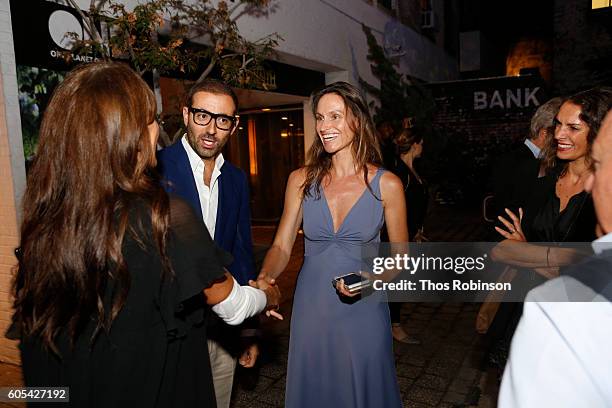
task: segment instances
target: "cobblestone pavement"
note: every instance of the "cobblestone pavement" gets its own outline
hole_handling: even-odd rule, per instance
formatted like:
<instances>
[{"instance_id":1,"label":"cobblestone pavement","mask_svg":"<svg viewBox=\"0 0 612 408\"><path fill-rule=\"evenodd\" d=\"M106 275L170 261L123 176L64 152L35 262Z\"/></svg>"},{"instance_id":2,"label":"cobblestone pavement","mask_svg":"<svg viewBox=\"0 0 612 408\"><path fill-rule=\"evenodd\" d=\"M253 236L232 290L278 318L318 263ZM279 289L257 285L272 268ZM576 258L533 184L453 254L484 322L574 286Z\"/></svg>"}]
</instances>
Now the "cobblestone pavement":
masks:
<instances>
[{"instance_id":1,"label":"cobblestone pavement","mask_svg":"<svg viewBox=\"0 0 612 408\"><path fill-rule=\"evenodd\" d=\"M402 322L406 331L422 339L422 345L407 345L395 342L394 347L399 384L405 408L434 407L460 408L467 407L495 408L498 389L497 373L488 371L485 359L486 340L475 332L474 323L479 304L420 303L405 303L402 308ZM263 324L264 337L262 344L259 381L254 389L248 390L238 381L234 389L231 408L263 408L282 407L284 402L285 380L288 351L290 315L296 277L302 262L303 238L300 234L297 240L287 269L278 281L283 297L281 309L286 319L281 322L265 320ZM442 207L434 207L426 222L427 235L433 241L476 241L484 239L484 228L477 213ZM7 364L0 364L0 386L20 385L22 381L19 367ZM264 255L266 247L270 244L274 233L274 227L253 227L253 235L260 257ZM18 407L22 405L1 403L1 407Z\"/></svg>"}]
</instances>

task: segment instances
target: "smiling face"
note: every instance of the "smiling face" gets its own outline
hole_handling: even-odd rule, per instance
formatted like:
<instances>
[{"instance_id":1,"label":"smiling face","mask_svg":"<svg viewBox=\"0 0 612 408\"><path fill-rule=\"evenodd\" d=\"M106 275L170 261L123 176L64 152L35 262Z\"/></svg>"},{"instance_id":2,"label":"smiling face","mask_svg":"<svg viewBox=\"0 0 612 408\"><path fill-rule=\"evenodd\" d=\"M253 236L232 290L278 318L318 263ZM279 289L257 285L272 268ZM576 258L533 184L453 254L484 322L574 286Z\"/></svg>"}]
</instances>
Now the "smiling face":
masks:
<instances>
[{"instance_id":1,"label":"smiling face","mask_svg":"<svg viewBox=\"0 0 612 408\"><path fill-rule=\"evenodd\" d=\"M554 137L557 144L557 156L559 159L572 161L586 156L588 151L588 146L587 137L589 133L589 126L580 118L581 108L580 106L568 101L562 105L555 119L555 130Z\"/></svg>"},{"instance_id":2,"label":"smiling face","mask_svg":"<svg viewBox=\"0 0 612 408\"><path fill-rule=\"evenodd\" d=\"M612 232L612 114L610 111L604 120L597 136L593 144L592 155L594 166L594 171L589 177L585 185L585 189L592 193L595 208L599 225L605 234Z\"/></svg>"},{"instance_id":3,"label":"smiling face","mask_svg":"<svg viewBox=\"0 0 612 408\"><path fill-rule=\"evenodd\" d=\"M194 122L193 114L189 111L188 107L183 107L183 114L185 126L187 127L187 138L190 145L203 160L212 159L214 160L227 142L230 135L234 132L238 125L238 121L236 121L231 129L227 130L222 130L218 129L214 119L210 121L207 125L199 125ZM198 92L193 95L191 103L192 107L198 109L203 109L212 113L233 116L235 113L236 107L231 96L223 94L218 94L207 92Z\"/></svg>"},{"instance_id":4,"label":"smiling face","mask_svg":"<svg viewBox=\"0 0 612 408\"><path fill-rule=\"evenodd\" d=\"M316 118L316 130L326 152L333 154L350 147L355 135L352 125L354 120L350 112L347 112L346 106L341 96L334 93L329 93L322 96L319 100L316 109L315 120Z\"/></svg>"}]
</instances>

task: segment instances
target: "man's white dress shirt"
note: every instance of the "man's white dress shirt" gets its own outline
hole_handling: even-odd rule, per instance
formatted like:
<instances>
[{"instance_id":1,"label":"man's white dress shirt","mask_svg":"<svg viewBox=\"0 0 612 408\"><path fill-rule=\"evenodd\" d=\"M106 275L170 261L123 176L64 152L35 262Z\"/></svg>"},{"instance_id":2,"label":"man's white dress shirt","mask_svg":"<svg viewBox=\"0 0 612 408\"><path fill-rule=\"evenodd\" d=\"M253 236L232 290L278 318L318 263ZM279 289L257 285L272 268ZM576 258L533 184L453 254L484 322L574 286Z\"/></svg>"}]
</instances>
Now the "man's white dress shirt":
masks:
<instances>
[{"instance_id":1,"label":"man's white dress shirt","mask_svg":"<svg viewBox=\"0 0 612 408\"><path fill-rule=\"evenodd\" d=\"M204 222L211 236L214 240L219 197L219 192L218 179L221 174L221 168L224 163L224 158L220 152L216 159L209 186L204 183L204 176L205 164L203 160L194 150L189 143L185 134L182 139L182 144L187 153L190 165L195 181L201 207L201 211Z\"/></svg>"},{"instance_id":2,"label":"man's white dress shirt","mask_svg":"<svg viewBox=\"0 0 612 408\"><path fill-rule=\"evenodd\" d=\"M541 157L541 149L534 143L529 139L525 139L524 143L530 150L536 159L540 159Z\"/></svg>"},{"instance_id":3,"label":"man's white dress shirt","mask_svg":"<svg viewBox=\"0 0 612 408\"><path fill-rule=\"evenodd\" d=\"M502 381L498 404L500 408L586 407L591 408L612 407L612 304L589 287L570 276L561 276L533 289L527 296L522 317L513 338L509 357ZM612 242L612 233L594 241L594 248L597 253L605 244ZM588 302L549 301L575 298L579 296L594 301Z\"/></svg>"}]
</instances>

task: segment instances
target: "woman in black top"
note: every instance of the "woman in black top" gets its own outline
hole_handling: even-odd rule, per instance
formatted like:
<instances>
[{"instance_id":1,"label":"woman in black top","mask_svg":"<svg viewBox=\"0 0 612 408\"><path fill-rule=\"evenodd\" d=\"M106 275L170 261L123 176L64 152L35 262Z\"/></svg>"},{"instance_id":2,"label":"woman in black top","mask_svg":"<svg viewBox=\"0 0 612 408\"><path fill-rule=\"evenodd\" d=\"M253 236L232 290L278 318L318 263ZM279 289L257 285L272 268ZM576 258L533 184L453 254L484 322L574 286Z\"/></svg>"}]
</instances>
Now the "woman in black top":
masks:
<instances>
[{"instance_id":1,"label":"woman in black top","mask_svg":"<svg viewBox=\"0 0 612 408\"><path fill-rule=\"evenodd\" d=\"M591 196L584 190L584 183L592 172L591 147L608 107L606 94L597 88L571 96L563 102L552 125L555 129L548 132L542 154L542 166L547 174L533 182L524 209L520 207L518 215L506 208L506 217L498 217L507 229L494 227L505 239L493 248L491 255L494 260L510 265L519 271L513 282L513 287L529 289L559 275L560 269L584 256L581 252L557 245L566 242L590 242L595 239L597 222ZM488 357L502 369L507 359L510 342L522 313L522 303L504 303L501 315L496 316L495 328L491 330L498 340L492 340L493 346ZM554 244L531 244L543 242Z\"/></svg>"},{"instance_id":2,"label":"woman in black top","mask_svg":"<svg viewBox=\"0 0 612 408\"><path fill-rule=\"evenodd\" d=\"M423 226L426 215L429 198L427 185L417 172L414 166L415 159L420 158L423 150L423 138L411 129L405 129L396 136L394 142L397 148L397 152L395 169L395 173L402 181L404 188L406 201L409 207L407 213L409 233L411 237L411 241L420 242L424 236L423 233Z\"/></svg>"},{"instance_id":3,"label":"woman in black top","mask_svg":"<svg viewBox=\"0 0 612 408\"><path fill-rule=\"evenodd\" d=\"M584 183L592 172L591 147L600 125L608 109L608 94L600 89L592 89L569 97L562 105L554 121L554 137L549 137L543 150L543 166L547 173L534 184L531 196L525 209L519 209L519 215L506 210L508 218L499 217L507 229L495 228L506 239L495 247L492 254L495 259L515 266L532 268L546 278L558 276L560 267L572 261L571 257L561 256L567 251L560 251L555 247L530 245L525 242L589 242L595 239L596 220L592 199L584 188Z\"/></svg>"},{"instance_id":4,"label":"woman in black top","mask_svg":"<svg viewBox=\"0 0 612 408\"><path fill-rule=\"evenodd\" d=\"M226 319L257 314L268 303L278 302L278 289L267 287L265 295L260 289L239 287L224 269L231 258L215 246L202 222L185 203L166 194L154 172L156 144L159 129L155 119L155 98L143 80L124 64L103 62L81 66L70 73L55 92L42 121L38 153L30 172L25 197L18 270L14 286L15 312L12 333L19 337L25 386L69 386L70 406L87 407L114 407L131 406L154 407L215 407L215 402L207 350L204 320L212 304L215 312Z\"/></svg>"},{"instance_id":5,"label":"woman in black top","mask_svg":"<svg viewBox=\"0 0 612 408\"><path fill-rule=\"evenodd\" d=\"M407 209L407 222L410 241L420 242L424 239L423 228L429 198L427 186L414 167L414 161L421 156L423 149L423 138L411 128L405 128L395 136L393 141L396 147L395 165L392 170L402 181ZM395 340L407 344L420 344L420 340L406 332L401 325L401 303L391 301L389 305L392 328L392 334Z\"/></svg>"},{"instance_id":6,"label":"woman in black top","mask_svg":"<svg viewBox=\"0 0 612 408\"><path fill-rule=\"evenodd\" d=\"M592 242L596 237L595 231L596 219L592 199L589 193L583 190L571 196L565 204L565 208L561 209L561 198L557 196L559 181L564 166L557 166L546 175L534 182L532 193L527 201L522 225L526 240L533 242Z\"/></svg>"}]
</instances>

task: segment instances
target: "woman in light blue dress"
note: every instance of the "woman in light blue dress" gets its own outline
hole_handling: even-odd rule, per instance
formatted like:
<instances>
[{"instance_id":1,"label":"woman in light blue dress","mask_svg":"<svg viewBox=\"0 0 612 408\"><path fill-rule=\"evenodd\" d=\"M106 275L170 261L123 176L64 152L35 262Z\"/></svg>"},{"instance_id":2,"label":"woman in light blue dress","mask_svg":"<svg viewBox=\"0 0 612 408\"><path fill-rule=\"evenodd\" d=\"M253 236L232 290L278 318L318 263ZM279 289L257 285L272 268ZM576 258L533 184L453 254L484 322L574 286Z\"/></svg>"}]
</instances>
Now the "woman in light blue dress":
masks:
<instances>
[{"instance_id":1,"label":"woman in light blue dress","mask_svg":"<svg viewBox=\"0 0 612 408\"><path fill-rule=\"evenodd\" d=\"M393 355L389 313L386 303L351 299L343 283L335 290L331 283L334 277L361 270L361 249L364 245L380 242L380 229L386 220L390 242L407 242L408 238L405 204L402 183L395 175L380 168L380 153L366 103L358 90L348 83L336 82L314 93L312 99L317 135L309 152L309 165L291 173L287 184L284 210L273 244L266 256L258 279L272 281L286 268L299 227L302 222L305 236L304 262L297 281L292 314L285 406L292 408L340 408L401 407Z\"/></svg>"}]
</instances>

